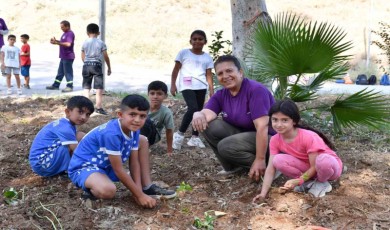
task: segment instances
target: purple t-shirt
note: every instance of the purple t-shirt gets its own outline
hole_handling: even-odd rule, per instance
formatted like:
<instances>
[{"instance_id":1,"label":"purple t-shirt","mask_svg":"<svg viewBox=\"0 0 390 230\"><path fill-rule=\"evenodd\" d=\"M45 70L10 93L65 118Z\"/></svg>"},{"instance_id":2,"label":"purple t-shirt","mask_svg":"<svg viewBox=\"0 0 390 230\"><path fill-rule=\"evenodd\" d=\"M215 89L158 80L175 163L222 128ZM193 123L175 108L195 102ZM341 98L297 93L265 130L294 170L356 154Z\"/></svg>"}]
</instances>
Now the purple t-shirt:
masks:
<instances>
[{"instance_id":1,"label":"purple t-shirt","mask_svg":"<svg viewBox=\"0 0 390 230\"><path fill-rule=\"evenodd\" d=\"M70 47L60 46L60 50L59 57L62 59L75 59L74 46L75 34L70 30L66 32L61 36L60 42L67 42L71 43L71 45Z\"/></svg>"},{"instance_id":2,"label":"purple t-shirt","mask_svg":"<svg viewBox=\"0 0 390 230\"><path fill-rule=\"evenodd\" d=\"M244 131L256 131L253 121L254 120L263 116L268 116L268 111L275 101L273 96L267 88L261 84L251 79L244 78L240 90L236 96L232 96L228 89L222 89L216 92L210 99L205 106L206 109L210 109L217 114L221 113L223 120L232 125ZM268 133L273 134L272 128Z\"/></svg>"},{"instance_id":3,"label":"purple t-shirt","mask_svg":"<svg viewBox=\"0 0 390 230\"><path fill-rule=\"evenodd\" d=\"M0 19L0 30L8 30L8 29L5 22L1 17ZM3 34L0 34L0 48L4 45L4 41Z\"/></svg>"}]
</instances>

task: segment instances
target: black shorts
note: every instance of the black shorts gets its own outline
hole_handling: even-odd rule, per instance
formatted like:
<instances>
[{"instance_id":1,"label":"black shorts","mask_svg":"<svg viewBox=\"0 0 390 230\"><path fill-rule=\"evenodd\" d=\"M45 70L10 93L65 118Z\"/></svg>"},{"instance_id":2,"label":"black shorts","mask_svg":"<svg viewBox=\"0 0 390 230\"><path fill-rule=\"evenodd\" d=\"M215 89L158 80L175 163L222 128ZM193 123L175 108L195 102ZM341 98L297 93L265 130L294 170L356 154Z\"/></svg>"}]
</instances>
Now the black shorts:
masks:
<instances>
[{"instance_id":1,"label":"black shorts","mask_svg":"<svg viewBox=\"0 0 390 230\"><path fill-rule=\"evenodd\" d=\"M100 63L96 62L85 62L82 71L83 81L82 83L83 89L91 89L92 81L94 78L94 89L104 89L103 78L102 66Z\"/></svg>"}]
</instances>

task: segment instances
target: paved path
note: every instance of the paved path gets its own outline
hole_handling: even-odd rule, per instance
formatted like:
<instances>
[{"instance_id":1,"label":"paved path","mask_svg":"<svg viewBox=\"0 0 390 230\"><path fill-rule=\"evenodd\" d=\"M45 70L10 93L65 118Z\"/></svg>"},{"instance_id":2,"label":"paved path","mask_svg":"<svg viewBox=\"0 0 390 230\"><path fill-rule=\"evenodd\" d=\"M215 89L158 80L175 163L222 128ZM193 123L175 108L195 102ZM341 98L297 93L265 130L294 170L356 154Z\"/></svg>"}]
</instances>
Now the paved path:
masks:
<instances>
[{"instance_id":1,"label":"paved path","mask_svg":"<svg viewBox=\"0 0 390 230\"><path fill-rule=\"evenodd\" d=\"M64 95L82 95L82 78L81 74L82 70L82 61L78 56L73 64L74 72L74 92L65 94L58 90L46 90L45 87L52 84L56 75L59 62L58 53L58 47L47 45L43 45L38 47L33 47L32 56L32 66L30 71L31 79L31 90L23 89L23 95L20 96L16 95L16 85L14 77L12 77L12 82L14 93L10 97L26 97L37 96L46 97ZM134 66L125 66L112 63L112 67L113 71L112 75L106 78L106 90L117 92L145 92L149 83L154 80L160 80L164 82L169 86L171 70L160 70L150 69ZM390 86L372 86L350 85L330 83L326 83L323 88L319 92L319 94L339 94L344 93L349 94L357 92L362 89L367 88L386 94L390 94ZM6 88L5 77L0 77L0 98L7 97L6 92ZM65 88L65 77L60 87ZM36 50L39 50L43 52L39 54ZM22 85L25 80L21 79Z\"/></svg>"}]
</instances>

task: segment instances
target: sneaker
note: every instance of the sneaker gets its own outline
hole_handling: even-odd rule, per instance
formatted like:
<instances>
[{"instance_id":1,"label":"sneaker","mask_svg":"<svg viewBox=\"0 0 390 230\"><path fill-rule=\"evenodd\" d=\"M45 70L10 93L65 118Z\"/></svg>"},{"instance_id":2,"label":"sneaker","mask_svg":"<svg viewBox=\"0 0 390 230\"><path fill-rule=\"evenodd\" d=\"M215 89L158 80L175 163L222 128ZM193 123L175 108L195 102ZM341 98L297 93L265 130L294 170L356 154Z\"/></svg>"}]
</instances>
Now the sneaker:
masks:
<instances>
[{"instance_id":1,"label":"sneaker","mask_svg":"<svg viewBox=\"0 0 390 230\"><path fill-rule=\"evenodd\" d=\"M205 148L205 145L204 144L199 137L195 136L192 136L188 142L187 141L187 145L192 146L198 147L201 148Z\"/></svg>"},{"instance_id":2,"label":"sneaker","mask_svg":"<svg viewBox=\"0 0 390 230\"><path fill-rule=\"evenodd\" d=\"M315 181L311 187L308 192L310 193L315 197L321 197L325 196L326 193L331 191L332 190L332 186L331 185L328 181L324 182L321 182Z\"/></svg>"},{"instance_id":3,"label":"sneaker","mask_svg":"<svg viewBox=\"0 0 390 230\"><path fill-rule=\"evenodd\" d=\"M105 115L109 115L108 114L103 108L98 108L100 109L96 109L95 112L99 114Z\"/></svg>"},{"instance_id":4,"label":"sneaker","mask_svg":"<svg viewBox=\"0 0 390 230\"><path fill-rule=\"evenodd\" d=\"M48 86L46 86L46 89L49 90L59 90L59 87L56 87L52 85Z\"/></svg>"},{"instance_id":5,"label":"sneaker","mask_svg":"<svg viewBox=\"0 0 390 230\"><path fill-rule=\"evenodd\" d=\"M97 199L91 192L87 191L83 191L82 195L81 193L81 197L84 201L85 200L89 199L93 201L97 200Z\"/></svg>"},{"instance_id":6,"label":"sneaker","mask_svg":"<svg viewBox=\"0 0 390 230\"><path fill-rule=\"evenodd\" d=\"M17 90L17 93L18 95L22 95L22 91L19 87Z\"/></svg>"},{"instance_id":7,"label":"sneaker","mask_svg":"<svg viewBox=\"0 0 390 230\"><path fill-rule=\"evenodd\" d=\"M178 150L180 150L182 146L184 138L184 135L182 135L177 132L175 132L173 136L173 143L172 145L173 149Z\"/></svg>"},{"instance_id":8,"label":"sneaker","mask_svg":"<svg viewBox=\"0 0 390 230\"><path fill-rule=\"evenodd\" d=\"M25 84L22 86L26 89L30 89L30 86L26 84Z\"/></svg>"},{"instance_id":9,"label":"sneaker","mask_svg":"<svg viewBox=\"0 0 390 230\"><path fill-rule=\"evenodd\" d=\"M223 170L220 171L216 174L219 176L227 176L233 174L234 174L241 171L242 170L244 169L240 167L236 167L238 168L234 168L234 169L229 171Z\"/></svg>"},{"instance_id":10,"label":"sneaker","mask_svg":"<svg viewBox=\"0 0 390 230\"><path fill-rule=\"evenodd\" d=\"M143 191L145 194L157 199L161 198L162 197L168 199L174 198L176 196L176 192L171 190L164 189L154 184L152 184L149 189Z\"/></svg>"},{"instance_id":11,"label":"sneaker","mask_svg":"<svg viewBox=\"0 0 390 230\"><path fill-rule=\"evenodd\" d=\"M283 174L278 170L276 170L275 173L273 180L275 180L281 176Z\"/></svg>"},{"instance_id":12,"label":"sneaker","mask_svg":"<svg viewBox=\"0 0 390 230\"><path fill-rule=\"evenodd\" d=\"M73 88L69 87L65 87L67 88L62 89L62 92L67 93L68 92L72 92L73 90Z\"/></svg>"},{"instance_id":13,"label":"sneaker","mask_svg":"<svg viewBox=\"0 0 390 230\"><path fill-rule=\"evenodd\" d=\"M7 95L11 95L12 94L12 90L13 89L9 88L7 90Z\"/></svg>"},{"instance_id":14,"label":"sneaker","mask_svg":"<svg viewBox=\"0 0 390 230\"><path fill-rule=\"evenodd\" d=\"M306 192L313 186L314 182L314 180L309 180L305 182L301 185L294 187L294 191L297 192L305 193Z\"/></svg>"}]
</instances>

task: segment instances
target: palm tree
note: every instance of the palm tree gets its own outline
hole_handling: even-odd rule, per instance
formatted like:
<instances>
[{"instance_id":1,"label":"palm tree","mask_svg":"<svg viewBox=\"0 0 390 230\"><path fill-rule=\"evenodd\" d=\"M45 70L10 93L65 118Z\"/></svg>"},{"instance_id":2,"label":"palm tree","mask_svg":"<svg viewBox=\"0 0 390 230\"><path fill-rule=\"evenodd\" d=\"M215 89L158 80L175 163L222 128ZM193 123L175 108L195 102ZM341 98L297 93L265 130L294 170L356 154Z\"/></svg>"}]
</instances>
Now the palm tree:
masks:
<instances>
[{"instance_id":1,"label":"palm tree","mask_svg":"<svg viewBox=\"0 0 390 230\"><path fill-rule=\"evenodd\" d=\"M344 42L345 32L335 26L328 23L322 23L307 21L303 18L291 13L283 13L278 15L272 23L266 22L259 22L250 40L246 45L246 76L268 85L277 84L273 92L276 99L289 98L297 102L311 101L318 97L317 91L327 81L345 75L349 68L348 61L352 55L345 55L345 52L351 49L352 45L350 41ZM365 125L377 128L389 118L388 102L376 92L366 90L366 89L349 96L340 95L333 105L321 106L332 113L334 132L341 133L343 128Z\"/></svg>"}]
</instances>

